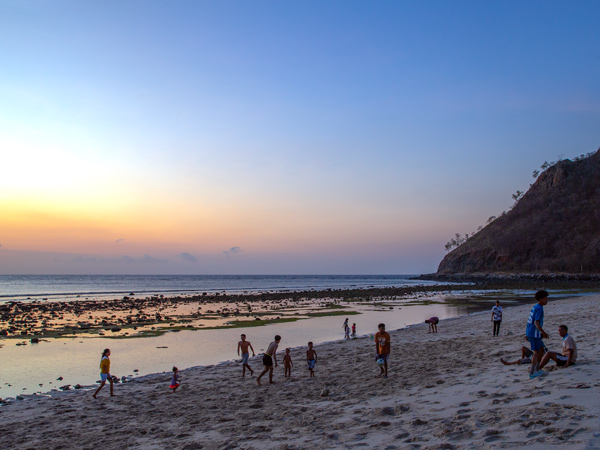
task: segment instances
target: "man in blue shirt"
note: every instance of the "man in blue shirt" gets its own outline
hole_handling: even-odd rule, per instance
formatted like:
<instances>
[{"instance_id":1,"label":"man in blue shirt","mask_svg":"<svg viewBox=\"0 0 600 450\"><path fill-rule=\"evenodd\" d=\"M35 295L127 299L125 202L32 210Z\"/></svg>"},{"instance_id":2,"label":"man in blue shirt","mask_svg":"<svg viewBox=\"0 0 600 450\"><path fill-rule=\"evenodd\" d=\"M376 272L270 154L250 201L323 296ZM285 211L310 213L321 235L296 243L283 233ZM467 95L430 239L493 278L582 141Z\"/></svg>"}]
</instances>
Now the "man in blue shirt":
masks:
<instances>
[{"instance_id":1,"label":"man in blue shirt","mask_svg":"<svg viewBox=\"0 0 600 450\"><path fill-rule=\"evenodd\" d=\"M525 333L530 343L530 347L533 353L532 362L530 372L530 378L534 378L544 373L538 369L543 355L543 338L548 338L548 334L543 329L543 323L544 313L543 306L547 304L548 300L548 292L544 290L540 290L534 295L538 303L532 308L527 322L526 333Z\"/></svg>"}]
</instances>

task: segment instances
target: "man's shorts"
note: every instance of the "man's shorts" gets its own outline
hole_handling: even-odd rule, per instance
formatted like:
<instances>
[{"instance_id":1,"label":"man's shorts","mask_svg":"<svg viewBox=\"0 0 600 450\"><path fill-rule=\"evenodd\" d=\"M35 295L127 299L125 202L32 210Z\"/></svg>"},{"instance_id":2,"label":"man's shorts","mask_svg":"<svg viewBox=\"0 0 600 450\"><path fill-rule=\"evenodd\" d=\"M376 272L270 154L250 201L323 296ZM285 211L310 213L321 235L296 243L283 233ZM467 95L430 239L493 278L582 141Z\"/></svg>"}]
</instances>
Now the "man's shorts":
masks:
<instances>
[{"instance_id":1,"label":"man's shorts","mask_svg":"<svg viewBox=\"0 0 600 450\"><path fill-rule=\"evenodd\" d=\"M248 363L249 357L249 353L243 353L242 356L242 364L244 365Z\"/></svg>"},{"instance_id":2,"label":"man's shorts","mask_svg":"<svg viewBox=\"0 0 600 450\"><path fill-rule=\"evenodd\" d=\"M313 370L315 366L316 362L316 360L307 360L307 366L308 370Z\"/></svg>"},{"instance_id":3,"label":"man's shorts","mask_svg":"<svg viewBox=\"0 0 600 450\"><path fill-rule=\"evenodd\" d=\"M556 360L557 366L565 366L568 361L568 357L563 355L557 354L556 356ZM572 363L570 364L575 364L573 363Z\"/></svg>"},{"instance_id":4,"label":"man's shorts","mask_svg":"<svg viewBox=\"0 0 600 450\"><path fill-rule=\"evenodd\" d=\"M543 349L544 347L543 341L541 338L529 337L528 338L530 342L530 347L532 351L538 351Z\"/></svg>"},{"instance_id":5,"label":"man's shorts","mask_svg":"<svg viewBox=\"0 0 600 450\"><path fill-rule=\"evenodd\" d=\"M382 354L377 354L376 357L376 361L380 359L383 359L385 363L386 362L387 362L389 355L390 354L380 355Z\"/></svg>"},{"instance_id":6,"label":"man's shorts","mask_svg":"<svg viewBox=\"0 0 600 450\"><path fill-rule=\"evenodd\" d=\"M102 383L103 382L107 381L108 377L108 374L101 373L100 375L101 379Z\"/></svg>"},{"instance_id":7,"label":"man's shorts","mask_svg":"<svg viewBox=\"0 0 600 450\"><path fill-rule=\"evenodd\" d=\"M272 367L273 365L273 361L271 356L266 354L263 357L263 365L267 366L268 367Z\"/></svg>"}]
</instances>

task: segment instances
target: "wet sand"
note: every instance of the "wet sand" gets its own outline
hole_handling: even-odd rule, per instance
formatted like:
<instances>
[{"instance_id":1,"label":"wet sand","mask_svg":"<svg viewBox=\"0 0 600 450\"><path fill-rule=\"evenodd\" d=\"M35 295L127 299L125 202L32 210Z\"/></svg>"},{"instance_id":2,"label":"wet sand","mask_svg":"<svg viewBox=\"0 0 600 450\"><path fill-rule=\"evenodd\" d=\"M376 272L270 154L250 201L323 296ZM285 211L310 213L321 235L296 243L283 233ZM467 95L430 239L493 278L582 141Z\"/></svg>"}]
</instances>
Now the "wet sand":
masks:
<instances>
[{"instance_id":1,"label":"wet sand","mask_svg":"<svg viewBox=\"0 0 600 450\"><path fill-rule=\"evenodd\" d=\"M315 379L310 380L305 365L305 349L293 349L294 367L291 380L284 380L282 363L275 371L275 385L257 386L254 378L241 379L241 366L230 363L182 371L182 387L175 395L168 392L169 374L150 375L130 383L115 385L115 397L110 398L106 387L95 401L89 391L72 391L50 399L25 399L0 408L3 442L5 448L120 449L124 448L157 449L241 448L246 449L414 448L429 449L473 448L503 448L523 446L540 449L568 445L570 449L600 448L600 385L600 348L596 341L599 295L548 302L544 326L552 338L546 341L550 350L559 350L562 342L556 328L566 322L578 346L578 363L571 368L554 370L552 363L547 376L529 380L526 366L503 366L498 359L518 359L529 306L506 307L500 337L493 338L489 312L440 321L438 334L428 334L426 324L391 332L392 346L389 378L375 378L379 371L374 362L374 343L369 337L316 346L319 357ZM118 355L112 355L113 370L118 371ZM255 370L261 369L257 357L250 362Z\"/></svg>"}]
</instances>

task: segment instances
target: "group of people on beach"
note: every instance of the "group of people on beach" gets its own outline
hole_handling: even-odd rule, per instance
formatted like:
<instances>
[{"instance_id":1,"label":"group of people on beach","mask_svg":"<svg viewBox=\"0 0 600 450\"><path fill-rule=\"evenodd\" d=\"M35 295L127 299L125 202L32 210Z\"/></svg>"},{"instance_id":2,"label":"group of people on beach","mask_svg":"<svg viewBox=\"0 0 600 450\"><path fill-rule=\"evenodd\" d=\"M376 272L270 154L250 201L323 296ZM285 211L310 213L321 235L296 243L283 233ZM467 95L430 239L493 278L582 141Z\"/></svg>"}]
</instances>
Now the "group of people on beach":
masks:
<instances>
[{"instance_id":1,"label":"group of people on beach","mask_svg":"<svg viewBox=\"0 0 600 450\"><path fill-rule=\"evenodd\" d=\"M506 365L523 364L532 363L529 371L531 379L547 374L542 370L552 360L556 362L558 367L568 367L576 363L577 355L577 349L573 337L569 335L567 326L562 324L558 326L558 333L563 340L563 347L561 353L548 351L542 339L550 337L543 329L544 315L544 307L548 302L548 291L540 290L535 295L536 303L531 310L527 322L525 334L531 348L521 347L521 358L515 361L507 361L501 358L501 362ZM388 362L391 346L391 338L385 328L385 324L379 323L377 332L374 336L376 356L375 360L380 369L379 377L388 377ZM281 335L276 335L265 352L262 359L264 369L256 379L257 384L261 386L261 380L264 375L269 374L269 383L273 383L273 371L278 365L276 354L281 340ZM110 384L110 395L114 396L113 387L114 378L110 373L110 349L105 349L101 356L100 366L101 384L92 395L95 399L108 380ZM256 357L254 349L245 334L241 334L237 349L238 356L241 356L242 372L242 378L246 375L247 369L253 377L254 371L249 364L250 352ZM306 351L306 363L310 378L315 377L315 368L317 361L317 353L312 342L308 342L308 347ZM499 336L503 311L498 299L492 310L493 336ZM293 364L290 348L286 348L283 360L285 378L291 377ZM180 385L180 377L178 367L173 367L173 373L169 387L174 393ZM424 321L429 325L428 333L437 333L438 317L432 317ZM349 318L343 322L344 335L346 339L350 338ZM352 337L356 338L356 323L352 323Z\"/></svg>"},{"instance_id":2,"label":"group of people on beach","mask_svg":"<svg viewBox=\"0 0 600 450\"><path fill-rule=\"evenodd\" d=\"M507 361L502 358L499 360L505 365L526 364L530 364L529 375L531 379L548 374L542 370L551 360L555 362L558 367L565 368L575 364L577 359L577 349L574 338L569 335L567 325L562 324L558 326L558 334L562 338L563 343L561 352L553 352L548 350L543 341L544 338L549 338L549 336L543 328L544 318L544 306L547 305L549 295L547 291L543 290L539 290L535 295L536 303L532 308L528 317L525 333L525 338L530 344L529 348L522 346L521 351L521 358L514 361ZM496 301L496 306L492 307L493 336L498 336L502 319L502 309L499 301Z\"/></svg>"},{"instance_id":3,"label":"group of people on beach","mask_svg":"<svg viewBox=\"0 0 600 450\"><path fill-rule=\"evenodd\" d=\"M263 356L262 361L265 368L256 380L258 385L261 385L260 379L268 372L269 374L269 382L273 384L273 369L278 366L276 354L282 337L277 334L269 345ZM246 340L246 335L242 333L241 339L238 343L237 355L242 357L242 377L245 377L246 369L250 371L252 377L254 372L248 363L249 357L249 350L252 350L252 356L255 357L255 352L250 342ZM310 378L314 377L314 371L317 360L317 353L313 346L313 342L308 342L307 358L306 360ZM293 365L290 348L286 348L283 360L284 366L284 376L287 378L291 377L291 373Z\"/></svg>"}]
</instances>

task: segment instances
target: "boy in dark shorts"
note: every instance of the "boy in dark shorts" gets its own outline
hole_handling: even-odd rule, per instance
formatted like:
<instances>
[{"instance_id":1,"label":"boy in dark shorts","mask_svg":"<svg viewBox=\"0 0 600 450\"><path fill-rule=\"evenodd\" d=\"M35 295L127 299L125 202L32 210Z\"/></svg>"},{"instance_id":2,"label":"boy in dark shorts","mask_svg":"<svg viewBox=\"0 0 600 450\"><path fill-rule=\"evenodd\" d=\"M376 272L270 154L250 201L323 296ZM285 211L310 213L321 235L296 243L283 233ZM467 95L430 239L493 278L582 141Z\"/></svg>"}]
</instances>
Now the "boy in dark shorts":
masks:
<instances>
[{"instance_id":1,"label":"boy in dark shorts","mask_svg":"<svg viewBox=\"0 0 600 450\"><path fill-rule=\"evenodd\" d=\"M268 348L263 357L263 363L265 368L262 372L257 379L257 384L261 385L260 379L269 371L269 380L270 384L273 384L273 368L277 366L276 352L281 339L280 335L276 335L273 342L270 343ZM274 367L273 365L274 361Z\"/></svg>"},{"instance_id":2,"label":"boy in dark shorts","mask_svg":"<svg viewBox=\"0 0 600 450\"><path fill-rule=\"evenodd\" d=\"M531 349L533 354L530 371L530 378L534 378L545 373L539 370L540 363L542 358L543 350L543 338L548 338L548 334L543 329L543 325L544 313L543 306L547 304L548 300L548 292L544 290L540 290L535 295L537 302L532 308L528 319L525 333L529 340Z\"/></svg>"},{"instance_id":3,"label":"boy in dark shorts","mask_svg":"<svg viewBox=\"0 0 600 450\"><path fill-rule=\"evenodd\" d=\"M307 357L307 367L310 372L310 378L314 377L314 371L315 365L317 361L317 353L313 348L313 342L309 342L308 344Z\"/></svg>"}]
</instances>

